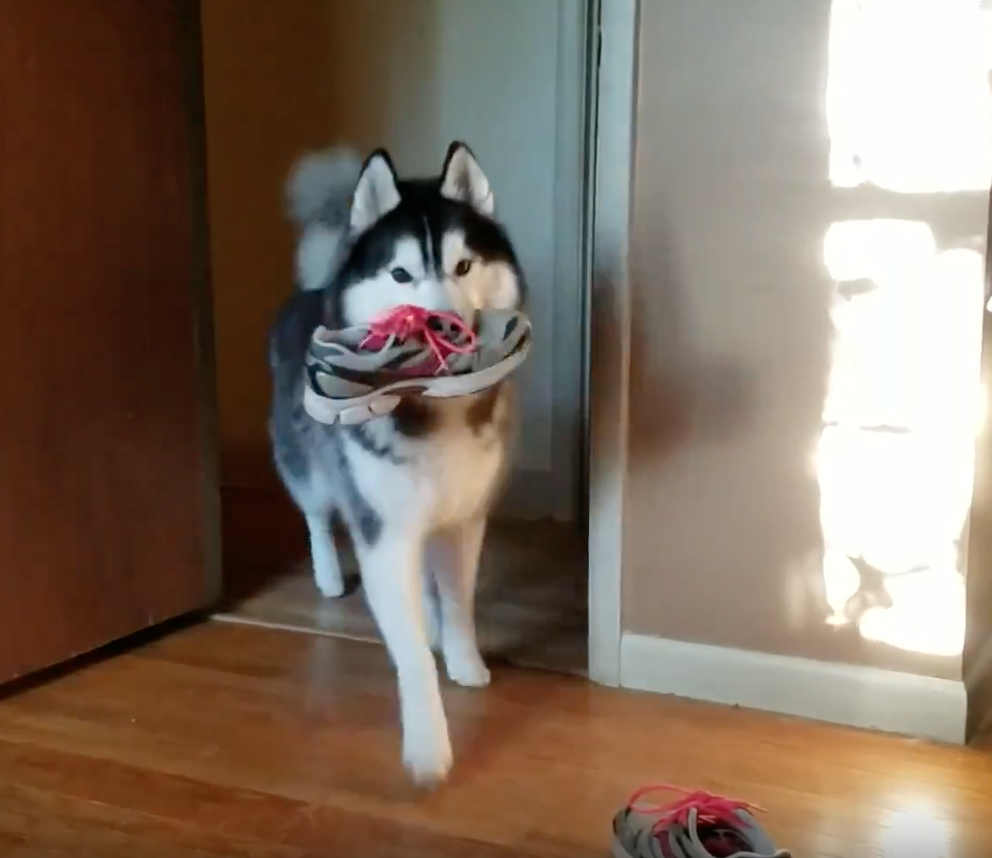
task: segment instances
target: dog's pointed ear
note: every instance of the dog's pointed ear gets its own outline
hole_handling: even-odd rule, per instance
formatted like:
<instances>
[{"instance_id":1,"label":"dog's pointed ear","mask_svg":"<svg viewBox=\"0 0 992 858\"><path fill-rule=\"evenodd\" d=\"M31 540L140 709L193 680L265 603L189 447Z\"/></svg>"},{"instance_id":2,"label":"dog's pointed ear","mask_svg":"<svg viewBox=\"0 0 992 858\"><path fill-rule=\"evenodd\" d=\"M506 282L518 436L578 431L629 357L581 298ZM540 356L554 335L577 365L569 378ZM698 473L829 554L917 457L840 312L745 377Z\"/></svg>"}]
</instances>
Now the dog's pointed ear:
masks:
<instances>
[{"instance_id":1,"label":"dog's pointed ear","mask_svg":"<svg viewBox=\"0 0 992 858\"><path fill-rule=\"evenodd\" d=\"M492 216L495 206L494 197L488 180L480 165L468 146L461 142L455 141L450 145L441 174L441 193L444 197L469 205L477 211L487 216Z\"/></svg>"},{"instance_id":2,"label":"dog's pointed ear","mask_svg":"<svg viewBox=\"0 0 992 858\"><path fill-rule=\"evenodd\" d=\"M399 204L400 196L397 186L397 177L391 160L386 150L377 150L370 155L364 164L353 195L350 217L350 227L352 232L356 234L364 231Z\"/></svg>"}]
</instances>

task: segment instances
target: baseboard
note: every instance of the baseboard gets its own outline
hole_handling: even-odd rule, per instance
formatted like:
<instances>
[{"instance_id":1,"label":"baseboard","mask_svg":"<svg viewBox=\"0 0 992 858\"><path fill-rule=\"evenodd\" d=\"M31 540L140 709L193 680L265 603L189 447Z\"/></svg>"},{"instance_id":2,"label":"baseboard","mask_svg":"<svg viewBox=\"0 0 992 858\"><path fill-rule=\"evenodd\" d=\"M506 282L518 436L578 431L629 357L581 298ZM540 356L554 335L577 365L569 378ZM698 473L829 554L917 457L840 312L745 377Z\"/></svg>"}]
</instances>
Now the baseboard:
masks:
<instances>
[{"instance_id":1,"label":"baseboard","mask_svg":"<svg viewBox=\"0 0 992 858\"><path fill-rule=\"evenodd\" d=\"M624 634L621 642L621 687L743 707L962 745L966 739L967 698L963 682L857 666L839 664L669 640L644 635Z\"/></svg>"}]
</instances>

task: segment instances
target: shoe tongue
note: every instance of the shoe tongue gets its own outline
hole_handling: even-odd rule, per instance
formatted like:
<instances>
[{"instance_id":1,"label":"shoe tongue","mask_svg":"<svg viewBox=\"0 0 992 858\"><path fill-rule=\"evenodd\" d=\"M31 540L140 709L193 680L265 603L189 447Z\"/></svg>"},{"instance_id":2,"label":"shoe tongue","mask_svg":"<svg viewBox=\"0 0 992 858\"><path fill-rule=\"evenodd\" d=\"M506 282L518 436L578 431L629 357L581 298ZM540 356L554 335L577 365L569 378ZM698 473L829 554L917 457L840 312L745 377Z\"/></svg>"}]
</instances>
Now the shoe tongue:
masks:
<instances>
[{"instance_id":1,"label":"shoe tongue","mask_svg":"<svg viewBox=\"0 0 992 858\"><path fill-rule=\"evenodd\" d=\"M390 340L390 337L379 334L369 334L364 340L364 349L373 352L380 351L386 347Z\"/></svg>"},{"instance_id":2,"label":"shoe tongue","mask_svg":"<svg viewBox=\"0 0 992 858\"><path fill-rule=\"evenodd\" d=\"M676 830L668 829L653 835L654 849L652 854L656 854L660 858L687 858L688 854L683 847L683 844L688 843L688 838L682 836L684 832L680 829Z\"/></svg>"},{"instance_id":3,"label":"shoe tongue","mask_svg":"<svg viewBox=\"0 0 992 858\"><path fill-rule=\"evenodd\" d=\"M700 841L709 854L715 858L729 858L751 850L752 846L738 830L725 823L720 822L716 823L702 823L696 828Z\"/></svg>"}]
</instances>

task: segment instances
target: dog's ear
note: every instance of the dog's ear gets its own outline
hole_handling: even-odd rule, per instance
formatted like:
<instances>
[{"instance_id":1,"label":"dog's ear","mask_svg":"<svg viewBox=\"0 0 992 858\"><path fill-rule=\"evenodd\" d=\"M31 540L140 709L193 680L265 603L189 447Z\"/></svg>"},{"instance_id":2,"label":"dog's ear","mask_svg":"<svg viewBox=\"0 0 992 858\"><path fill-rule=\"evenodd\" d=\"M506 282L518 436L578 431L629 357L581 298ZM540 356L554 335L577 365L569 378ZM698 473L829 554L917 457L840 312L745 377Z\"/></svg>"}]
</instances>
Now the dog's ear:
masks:
<instances>
[{"instance_id":1,"label":"dog's ear","mask_svg":"<svg viewBox=\"0 0 992 858\"><path fill-rule=\"evenodd\" d=\"M477 211L487 216L492 216L495 206L494 198L489 182L476 158L466 144L455 140L449 147L442 170L440 191L444 197L469 205Z\"/></svg>"},{"instance_id":2,"label":"dog's ear","mask_svg":"<svg viewBox=\"0 0 992 858\"><path fill-rule=\"evenodd\" d=\"M370 155L364 164L353 195L350 217L350 227L352 232L356 234L364 231L399 204L400 196L397 186L397 177L391 160L386 150L377 150Z\"/></svg>"}]
</instances>

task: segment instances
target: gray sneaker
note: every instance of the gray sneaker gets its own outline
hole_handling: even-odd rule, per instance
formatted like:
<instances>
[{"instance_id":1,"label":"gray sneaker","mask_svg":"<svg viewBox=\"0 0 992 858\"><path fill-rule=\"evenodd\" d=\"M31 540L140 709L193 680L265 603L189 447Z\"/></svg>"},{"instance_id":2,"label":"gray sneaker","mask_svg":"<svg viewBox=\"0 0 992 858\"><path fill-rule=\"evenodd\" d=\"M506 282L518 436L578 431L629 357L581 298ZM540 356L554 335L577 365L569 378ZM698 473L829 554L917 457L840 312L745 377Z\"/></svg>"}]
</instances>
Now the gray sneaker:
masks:
<instances>
[{"instance_id":1,"label":"gray sneaker","mask_svg":"<svg viewBox=\"0 0 992 858\"><path fill-rule=\"evenodd\" d=\"M504 380L526 360L531 344L531 323L523 313L494 311L478 313L474 331L451 313L430 313L417 308L400 307L371 325L332 331L322 327L313 334L307 360L304 408L313 419L325 423L357 424L392 411L403 396L456 397L478 393Z\"/></svg>"},{"instance_id":2,"label":"gray sneaker","mask_svg":"<svg viewBox=\"0 0 992 858\"><path fill-rule=\"evenodd\" d=\"M723 798L703 791L690 792L666 785L639 789L614 819L613 858L792 858L788 851L777 848L769 836L759 825L752 812L761 809L747 803ZM666 804L644 804L643 799L649 794L657 791L678 792L684 797Z\"/></svg>"}]
</instances>

